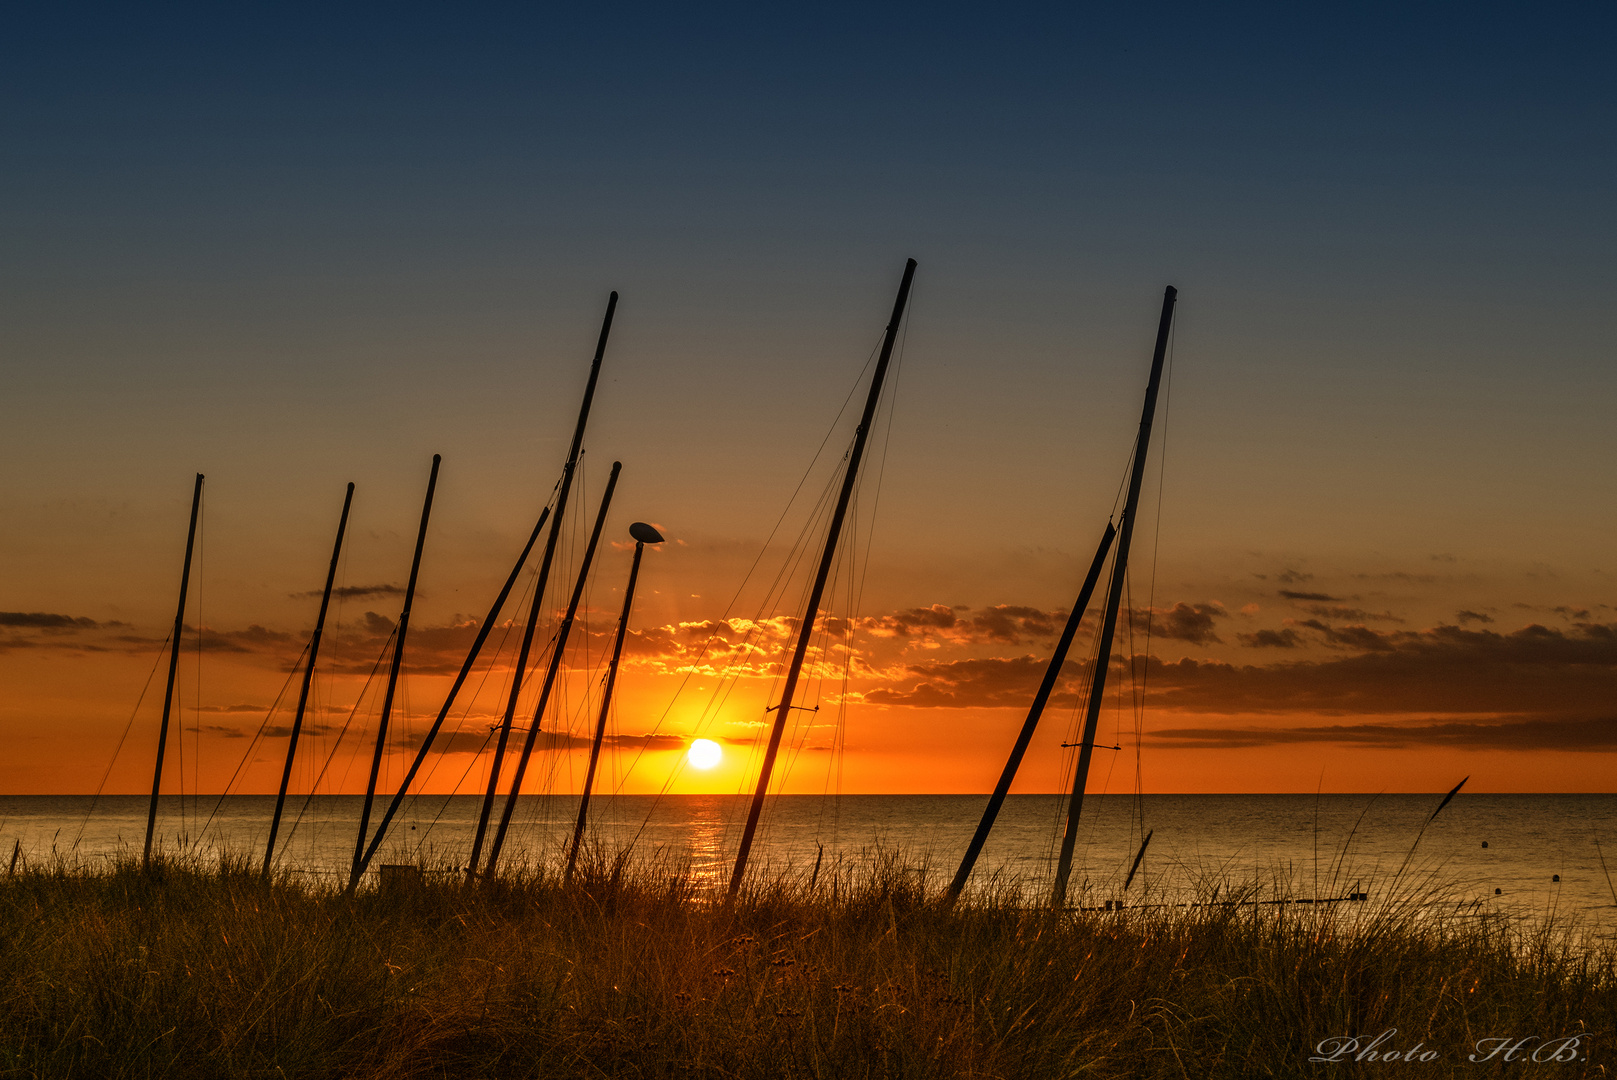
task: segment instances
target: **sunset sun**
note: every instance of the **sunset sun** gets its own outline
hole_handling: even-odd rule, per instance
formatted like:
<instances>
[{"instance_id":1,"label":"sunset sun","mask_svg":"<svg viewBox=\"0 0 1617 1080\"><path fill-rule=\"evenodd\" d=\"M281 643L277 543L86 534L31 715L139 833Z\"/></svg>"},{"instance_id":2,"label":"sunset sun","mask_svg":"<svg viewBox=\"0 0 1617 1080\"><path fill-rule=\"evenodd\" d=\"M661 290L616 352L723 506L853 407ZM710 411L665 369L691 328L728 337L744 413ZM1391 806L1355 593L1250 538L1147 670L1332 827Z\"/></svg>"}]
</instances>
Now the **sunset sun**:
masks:
<instances>
[{"instance_id":1,"label":"sunset sun","mask_svg":"<svg viewBox=\"0 0 1617 1080\"><path fill-rule=\"evenodd\" d=\"M687 755L688 761L694 768L702 770L710 769L719 763L723 755L722 747L717 743L708 739L697 739L690 745Z\"/></svg>"}]
</instances>

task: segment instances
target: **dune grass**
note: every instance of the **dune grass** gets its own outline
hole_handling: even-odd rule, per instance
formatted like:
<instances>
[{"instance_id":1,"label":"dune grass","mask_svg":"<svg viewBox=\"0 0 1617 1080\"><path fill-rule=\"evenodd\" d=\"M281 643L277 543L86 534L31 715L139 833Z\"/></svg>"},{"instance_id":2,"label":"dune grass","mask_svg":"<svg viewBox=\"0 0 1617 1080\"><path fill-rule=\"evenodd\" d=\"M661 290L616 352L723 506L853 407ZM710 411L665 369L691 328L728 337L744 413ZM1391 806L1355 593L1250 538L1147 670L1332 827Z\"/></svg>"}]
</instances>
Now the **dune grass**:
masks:
<instances>
[{"instance_id":1,"label":"dune grass","mask_svg":"<svg viewBox=\"0 0 1617 1080\"><path fill-rule=\"evenodd\" d=\"M0 1077L923 1077L1602 1076L1612 1069L1617 1003L1613 953L1550 925L1440 916L1420 897L1328 907L1228 905L1056 915L1026 908L1012 884L991 884L947 909L926 877L891 852L861 866L761 880L733 905L714 902L680 869L594 855L567 889L550 866L521 870L477 890L433 872L350 896L287 875L267 882L241 862L171 861L94 870L24 866L0 880ZM1423 1044L1440 1055L1427 1062L1308 1064L1321 1038L1398 1030L1377 1052ZM1580 1062L1467 1062L1479 1038L1584 1035Z\"/></svg>"}]
</instances>

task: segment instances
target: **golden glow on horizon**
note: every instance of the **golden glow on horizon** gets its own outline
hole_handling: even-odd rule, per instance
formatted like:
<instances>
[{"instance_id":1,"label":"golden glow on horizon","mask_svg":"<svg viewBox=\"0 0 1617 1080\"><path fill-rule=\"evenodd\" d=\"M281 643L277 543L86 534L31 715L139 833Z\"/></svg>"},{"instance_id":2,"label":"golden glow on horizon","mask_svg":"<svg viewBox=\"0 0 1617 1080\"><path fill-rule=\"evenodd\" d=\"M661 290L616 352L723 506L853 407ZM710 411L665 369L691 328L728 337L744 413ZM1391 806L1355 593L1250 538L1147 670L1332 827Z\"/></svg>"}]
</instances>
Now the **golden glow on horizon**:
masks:
<instances>
[{"instance_id":1,"label":"golden glow on horizon","mask_svg":"<svg viewBox=\"0 0 1617 1080\"><path fill-rule=\"evenodd\" d=\"M697 739L692 742L687 753L687 759L692 767L701 770L707 770L719 764L723 756L722 748L718 743L708 739Z\"/></svg>"}]
</instances>

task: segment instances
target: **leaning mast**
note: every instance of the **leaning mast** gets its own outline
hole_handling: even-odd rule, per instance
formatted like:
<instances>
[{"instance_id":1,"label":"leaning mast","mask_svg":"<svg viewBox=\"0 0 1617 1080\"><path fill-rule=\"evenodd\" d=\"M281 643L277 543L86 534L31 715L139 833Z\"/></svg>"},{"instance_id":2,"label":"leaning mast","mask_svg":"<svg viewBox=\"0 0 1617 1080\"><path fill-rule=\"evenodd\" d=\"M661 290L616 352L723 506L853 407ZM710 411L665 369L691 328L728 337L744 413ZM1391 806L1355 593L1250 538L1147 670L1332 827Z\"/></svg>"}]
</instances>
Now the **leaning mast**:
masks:
<instances>
[{"instance_id":1,"label":"leaning mast","mask_svg":"<svg viewBox=\"0 0 1617 1080\"><path fill-rule=\"evenodd\" d=\"M1051 899L1052 907L1061 908L1065 906L1078 825L1110 660L1122 592L1126 582L1127 562L1141 489L1163 366L1178 291L1170 285L1165 291L1151 368L1133 459L1128 492L1120 525L1094 673L1091 681L1083 731L1079 744L1079 754Z\"/></svg>"},{"instance_id":2,"label":"leaning mast","mask_svg":"<svg viewBox=\"0 0 1617 1080\"><path fill-rule=\"evenodd\" d=\"M473 880L497 796L500 777L540 613L573 479L579 458L593 398L619 298L617 291L611 291L575 429L557 493L549 531L522 640L505 711L499 729L484 798L475 830L467 871L468 884Z\"/></svg>"},{"instance_id":3,"label":"leaning mast","mask_svg":"<svg viewBox=\"0 0 1617 1080\"><path fill-rule=\"evenodd\" d=\"M441 455L434 454L402 609L396 628L389 677L379 718L376 744L358 830L350 880L348 887L351 891L357 884L378 779L385 752L387 731L401 667L421 559L430 517L441 460Z\"/></svg>"},{"instance_id":4,"label":"leaning mast","mask_svg":"<svg viewBox=\"0 0 1617 1080\"><path fill-rule=\"evenodd\" d=\"M171 640L171 651L157 752L142 859L143 868L149 866L155 828L162 771L164 760L183 629L183 619L186 603L204 474L196 474L177 610Z\"/></svg>"},{"instance_id":5,"label":"leaning mast","mask_svg":"<svg viewBox=\"0 0 1617 1080\"><path fill-rule=\"evenodd\" d=\"M263 875L267 878L272 870L275 845L291 777L296 750L304 720L335 578L338 567L355 486L351 481L347 487L331 558L313 633L310 640L308 661L303 675L298 702L290 734L286 756L264 856Z\"/></svg>"},{"instance_id":6,"label":"leaning mast","mask_svg":"<svg viewBox=\"0 0 1617 1080\"><path fill-rule=\"evenodd\" d=\"M729 895L734 897L740 889L773 769L808 647L817 620L818 606L826 584L870 429L872 425L896 338L909 295L917 263L910 258L906 264L867 399L846 467L840 492L816 575L800 625L798 638L775 717L729 885Z\"/></svg>"}]
</instances>

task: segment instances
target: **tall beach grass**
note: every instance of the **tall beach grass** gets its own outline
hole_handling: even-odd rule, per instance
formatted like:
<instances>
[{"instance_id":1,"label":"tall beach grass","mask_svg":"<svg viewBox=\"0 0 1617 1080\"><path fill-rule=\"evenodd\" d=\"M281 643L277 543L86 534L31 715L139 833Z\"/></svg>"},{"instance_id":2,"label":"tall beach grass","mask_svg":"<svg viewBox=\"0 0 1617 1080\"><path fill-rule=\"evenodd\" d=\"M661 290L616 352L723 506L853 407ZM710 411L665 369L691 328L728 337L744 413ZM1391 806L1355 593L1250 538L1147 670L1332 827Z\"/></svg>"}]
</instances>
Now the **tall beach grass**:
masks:
<instances>
[{"instance_id":1,"label":"tall beach grass","mask_svg":"<svg viewBox=\"0 0 1617 1080\"><path fill-rule=\"evenodd\" d=\"M944 881L888 851L860 864L759 876L734 904L712 897L685 867L591 851L565 889L554 864L518 868L475 890L429 866L352 895L287 874L267 881L246 860L183 858L91 868L26 863L0 879L0 1077L982 1077L1605 1076L1617 1058L1617 971L1612 950L1554 922L1459 914L1432 888L1338 905L1252 903L1251 884L1210 883L1201 906L1050 913L1027 905L1022 882L989 879L952 908L939 902ZM1469 1062L1479 1039L1584 1036L1573 1062ZM1392 1030L1372 1059L1309 1063L1322 1039ZM1379 1055L1420 1044L1437 1057L1394 1064Z\"/></svg>"}]
</instances>

